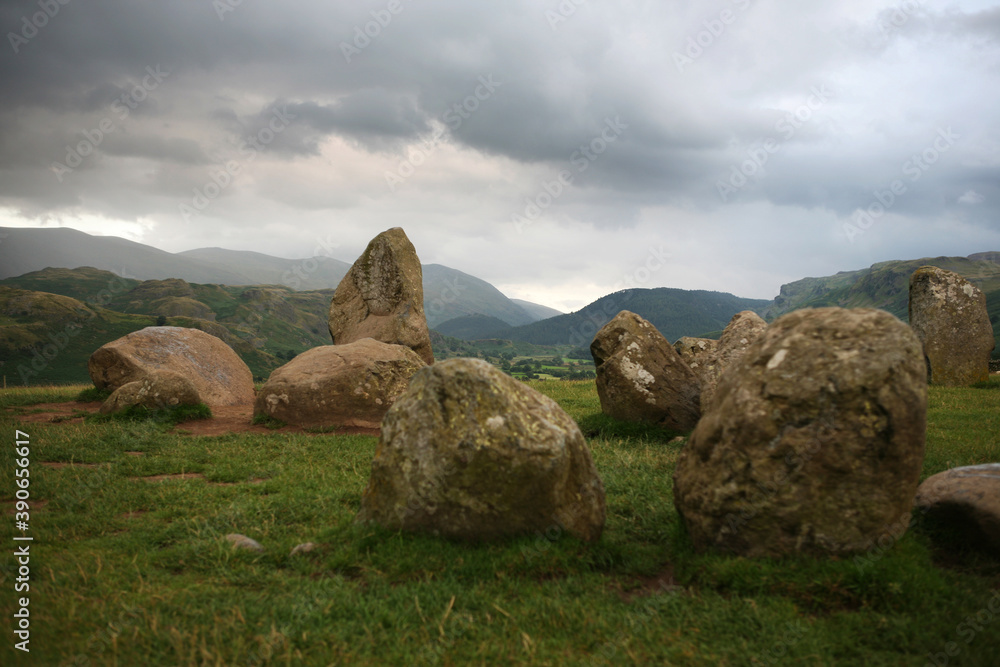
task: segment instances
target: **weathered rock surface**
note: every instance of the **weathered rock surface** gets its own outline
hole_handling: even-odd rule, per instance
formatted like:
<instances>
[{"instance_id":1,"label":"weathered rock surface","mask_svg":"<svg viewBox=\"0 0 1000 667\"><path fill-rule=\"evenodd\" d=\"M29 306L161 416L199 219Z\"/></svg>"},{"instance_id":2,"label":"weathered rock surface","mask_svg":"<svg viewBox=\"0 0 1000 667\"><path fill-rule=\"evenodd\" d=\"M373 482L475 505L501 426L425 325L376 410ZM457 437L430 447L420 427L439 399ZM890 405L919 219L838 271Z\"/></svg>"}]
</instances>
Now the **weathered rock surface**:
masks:
<instances>
[{"instance_id":1,"label":"weathered rock surface","mask_svg":"<svg viewBox=\"0 0 1000 667\"><path fill-rule=\"evenodd\" d=\"M257 396L254 408L254 415L264 415L292 424L311 427L338 426L377 428L391 405L405 392L414 373L425 365L422 359L410 348L365 338L348 344L323 346L308 350L272 372Z\"/></svg>"},{"instance_id":2,"label":"weathered rock surface","mask_svg":"<svg viewBox=\"0 0 1000 667\"><path fill-rule=\"evenodd\" d=\"M250 405L254 399L253 374L239 356L223 341L200 330L180 327L147 327L106 344L93 353L88 362L88 370L91 378L97 388L115 390L125 384L139 380L156 370L172 371L184 377L194 386L203 402L210 406Z\"/></svg>"},{"instance_id":3,"label":"weathered rock surface","mask_svg":"<svg viewBox=\"0 0 1000 667\"><path fill-rule=\"evenodd\" d=\"M596 369L596 385L603 412L617 419L657 424L676 430L686 431L692 429L700 418L699 401L700 385L697 377L670 344L653 325L638 315L629 311L621 311L598 332L590 346Z\"/></svg>"},{"instance_id":4,"label":"weathered rock surface","mask_svg":"<svg viewBox=\"0 0 1000 667\"><path fill-rule=\"evenodd\" d=\"M358 521L373 521L387 527L469 540L487 540L537 532L553 535L564 531L583 540L598 540L605 521L605 492L579 427L554 401L479 359L449 359L420 370L413 378L408 392L392 406L385 418L368 485L363 494Z\"/></svg>"},{"instance_id":5,"label":"weathered rock surface","mask_svg":"<svg viewBox=\"0 0 1000 667\"><path fill-rule=\"evenodd\" d=\"M974 285L956 273L931 266L923 266L911 275L909 293L909 323L922 342L931 383L949 386L964 386L987 380L989 375L989 360L995 345L994 333L988 314L985 295Z\"/></svg>"},{"instance_id":6,"label":"weathered rock surface","mask_svg":"<svg viewBox=\"0 0 1000 667\"><path fill-rule=\"evenodd\" d=\"M716 387L726 369L737 364L746 353L752 343L758 339L767 328L767 323L757 314L749 310L740 312L733 316L721 335L713 352L707 355L698 367L696 372L701 383L701 411L706 411L716 391Z\"/></svg>"},{"instance_id":7,"label":"weathered rock surface","mask_svg":"<svg viewBox=\"0 0 1000 667\"><path fill-rule=\"evenodd\" d=\"M927 478L918 488L914 506L930 519L948 524L953 532L959 532L967 536L967 542L961 546L971 546L985 548L1000 558L1000 462L980 465L954 468Z\"/></svg>"},{"instance_id":8,"label":"weathered rock surface","mask_svg":"<svg viewBox=\"0 0 1000 667\"><path fill-rule=\"evenodd\" d=\"M393 228L376 236L344 277L335 292L329 311L329 328L334 344L340 345L366 338L410 347L429 365L434 361L423 305L422 269L414 247L401 228Z\"/></svg>"},{"instance_id":9,"label":"weathered rock surface","mask_svg":"<svg viewBox=\"0 0 1000 667\"><path fill-rule=\"evenodd\" d=\"M143 406L151 410L159 410L184 405L197 405L203 402L196 388L187 378L174 371L158 369L154 369L138 380L126 383L114 391L102 404L100 412L105 414L118 412L133 406Z\"/></svg>"},{"instance_id":10,"label":"weathered rock surface","mask_svg":"<svg viewBox=\"0 0 1000 667\"><path fill-rule=\"evenodd\" d=\"M691 337L684 336L678 339L674 344L674 348L683 360L688 366L698 376L700 381L700 367L709 360L714 353L718 345L718 341L711 339Z\"/></svg>"},{"instance_id":11,"label":"weathered rock surface","mask_svg":"<svg viewBox=\"0 0 1000 667\"><path fill-rule=\"evenodd\" d=\"M674 476L674 502L698 550L711 548L746 556L779 556L792 553L843 554L865 550L890 526L907 523L924 456L927 395L926 376L919 340L909 327L884 310L824 308L794 311L776 320L720 383L713 401L681 452Z\"/></svg>"}]
</instances>

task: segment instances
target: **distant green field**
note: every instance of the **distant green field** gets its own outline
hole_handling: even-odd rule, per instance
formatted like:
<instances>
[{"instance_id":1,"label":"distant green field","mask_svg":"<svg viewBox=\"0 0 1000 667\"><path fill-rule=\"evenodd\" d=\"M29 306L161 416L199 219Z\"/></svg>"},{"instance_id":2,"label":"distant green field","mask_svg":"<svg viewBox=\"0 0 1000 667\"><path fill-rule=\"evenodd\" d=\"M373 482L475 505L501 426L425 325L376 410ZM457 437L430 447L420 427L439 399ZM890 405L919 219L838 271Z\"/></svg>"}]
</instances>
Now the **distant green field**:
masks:
<instances>
[{"instance_id":1,"label":"distant green field","mask_svg":"<svg viewBox=\"0 0 1000 667\"><path fill-rule=\"evenodd\" d=\"M82 387L17 389L0 392L0 431L8 444L0 450L0 499L5 511L0 537L8 547L0 561L0 665L507 665L926 665L942 655L949 664L995 666L1000 652L1000 615L988 614L1000 601L1000 564L975 553L950 554L935 546L929 526L919 524L895 544L863 561L803 558L756 560L694 553L673 507L671 478L682 441L669 431L617 422L601 415L594 382L531 382L560 403L582 426L608 494L605 535L595 544L584 544L553 531L497 544L466 544L354 524L376 445L375 437L276 433L198 437L150 423L24 423L34 403L72 399ZM977 389L931 388L927 452L922 478L953 466L1000 461L1000 380ZM30 435L30 592L15 594L14 508L15 430ZM30 595L30 655L13 650L13 613L18 595ZM263 553L235 550L222 538L237 531L262 543ZM291 548L307 541L319 545L315 551L290 557Z\"/></svg>"}]
</instances>

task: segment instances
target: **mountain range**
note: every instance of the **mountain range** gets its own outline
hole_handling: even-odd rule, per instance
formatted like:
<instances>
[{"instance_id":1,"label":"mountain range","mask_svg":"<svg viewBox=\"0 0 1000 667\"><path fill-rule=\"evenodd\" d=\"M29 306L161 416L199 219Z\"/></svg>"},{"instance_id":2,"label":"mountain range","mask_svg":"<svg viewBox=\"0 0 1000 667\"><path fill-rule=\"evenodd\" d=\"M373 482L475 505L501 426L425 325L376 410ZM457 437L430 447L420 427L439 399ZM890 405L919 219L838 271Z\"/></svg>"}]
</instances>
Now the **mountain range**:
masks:
<instances>
[{"instance_id":1,"label":"mountain range","mask_svg":"<svg viewBox=\"0 0 1000 667\"><path fill-rule=\"evenodd\" d=\"M0 279L15 277L49 268L67 268L90 267L111 272L132 280L154 280L179 279L192 283L234 286L249 285L274 285L301 291L335 289L350 268L351 263L323 255L298 260L279 258L256 252L207 248L171 253L143 244L112 236L95 236L69 228L0 228ZM559 314L556 310L537 304L509 299L492 285L466 273L437 264L423 265L425 309L429 326L433 327L455 317L480 313L496 317L515 327Z\"/></svg>"},{"instance_id":2,"label":"mountain range","mask_svg":"<svg viewBox=\"0 0 1000 667\"><path fill-rule=\"evenodd\" d=\"M156 322L202 329L225 340L242 356L257 377L262 377L294 355L309 348L331 343L325 319L335 287L350 265L332 258L288 260L257 253L208 248L173 254L116 237L94 237L71 229L35 230L0 228L0 341L0 371L24 383L86 381L86 359L99 345ZM576 312L564 314L537 304L510 299L486 281L448 267L429 263L423 267L425 306L436 355L474 350L464 342L479 340L496 348L502 339L523 346L558 346L561 351L588 347L596 331L621 310L630 310L648 319L671 342L682 336L716 337L736 312L750 309L770 320L798 308L830 306L883 308L906 321L909 277L918 267L929 264L960 273L986 293L987 307L999 343L993 357L1000 358L1000 252L985 252L963 257L941 257L881 262L864 269L802 279L783 285L774 300L744 299L728 293L667 288L629 289L606 295ZM83 262L112 266L114 271L78 265ZM79 268L48 266L59 262Z\"/></svg>"}]
</instances>

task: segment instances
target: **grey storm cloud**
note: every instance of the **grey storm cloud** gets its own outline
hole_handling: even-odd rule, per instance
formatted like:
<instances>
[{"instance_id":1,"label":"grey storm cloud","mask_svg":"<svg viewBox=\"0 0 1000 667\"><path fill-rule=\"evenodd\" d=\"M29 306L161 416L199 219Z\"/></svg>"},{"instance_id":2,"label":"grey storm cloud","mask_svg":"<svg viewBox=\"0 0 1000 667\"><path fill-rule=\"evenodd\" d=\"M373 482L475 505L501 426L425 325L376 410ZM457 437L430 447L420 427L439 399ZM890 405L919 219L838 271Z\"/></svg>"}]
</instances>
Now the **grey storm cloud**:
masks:
<instances>
[{"instance_id":1,"label":"grey storm cloud","mask_svg":"<svg viewBox=\"0 0 1000 667\"><path fill-rule=\"evenodd\" d=\"M715 0L703 3L514 1L487 5L456 0L268 3L226 0L165 3L100 0L59 4L51 16L34 0L0 4L0 208L24 224L83 215L141 223L149 241L175 238L182 227L192 247L249 238L302 211L327 212L346 226L378 231L393 224L426 226L443 263L469 269L467 243L450 255L458 230L484 240L536 205L541 213L530 234L575 229L581 240L624 228L656 232L676 223L688 242L705 246L754 228L762 249L780 232L822 253L854 218L900 181L886 216L921 233L951 219L983 231L982 244L996 236L1000 203L1000 143L995 110L1000 104L1000 9L995 2L959 1L944 8L915 0L879 3L845 0L817 5L781 0ZM862 257L856 244L829 251L829 267L849 268L892 251L892 238L875 230L864 237L873 246ZM210 225L182 224L178 210L214 179L226 181L217 199L199 213ZM524 283L544 274L519 235L504 237L513 254L497 259L496 274L522 256ZM305 216L283 252L310 245L318 220ZM549 204L545 187L565 171L571 178ZM800 267L791 256L775 276L794 277ZM149 89L149 67L170 73ZM934 139L950 129L958 137L945 148ZM344 233L351 252L362 241ZM267 129L280 111L280 131Z\"/></svg>"}]
</instances>

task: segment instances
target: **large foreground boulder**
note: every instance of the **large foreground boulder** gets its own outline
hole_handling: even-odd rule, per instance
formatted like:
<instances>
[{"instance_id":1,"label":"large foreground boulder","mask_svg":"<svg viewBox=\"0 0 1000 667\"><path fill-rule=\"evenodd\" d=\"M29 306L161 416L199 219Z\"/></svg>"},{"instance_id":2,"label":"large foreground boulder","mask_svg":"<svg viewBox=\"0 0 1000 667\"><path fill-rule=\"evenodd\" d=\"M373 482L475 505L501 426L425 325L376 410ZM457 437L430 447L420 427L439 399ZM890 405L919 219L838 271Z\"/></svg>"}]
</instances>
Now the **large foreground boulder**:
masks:
<instances>
[{"instance_id":1,"label":"large foreground boulder","mask_svg":"<svg viewBox=\"0 0 1000 667\"><path fill-rule=\"evenodd\" d=\"M842 554L865 550L891 526L907 523L924 456L927 395L926 376L919 340L909 327L884 310L826 308L798 310L779 318L723 378L710 405L679 456L674 476L674 502L698 550L713 548L745 556L780 556L793 553Z\"/></svg>"},{"instance_id":2,"label":"large foreground boulder","mask_svg":"<svg viewBox=\"0 0 1000 667\"><path fill-rule=\"evenodd\" d=\"M344 277L335 292L329 311L329 328L334 344L344 344L367 338L411 348L429 365L434 361L423 305L422 269L414 247L401 228L392 228L376 236Z\"/></svg>"},{"instance_id":3,"label":"large foreground boulder","mask_svg":"<svg viewBox=\"0 0 1000 667\"><path fill-rule=\"evenodd\" d=\"M700 385L697 377L670 344L652 324L633 312L621 311L597 333L590 347L596 368L596 385L603 413L618 419L656 424L676 430L685 431L692 429L700 418L699 401Z\"/></svg>"},{"instance_id":4,"label":"large foreground boulder","mask_svg":"<svg viewBox=\"0 0 1000 667\"><path fill-rule=\"evenodd\" d=\"M296 425L309 427L336 426L378 428L388 409L406 390L412 376L426 364L414 351L405 346L389 344L367 338L347 344L316 347L300 354L273 372L259 393L254 408L255 416L263 415Z\"/></svg>"},{"instance_id":5,"label":"large foreground boulder","mask_svg":"<svg viewBox=\"0 0 1000 667\"><path fill-rule=\"evenodd\" d=\"M190 380L174 371L157 369L150 371L140 379L124 384L117 389L105 400L100 409L103 414L114 413L135 406L141 406L151 410L161 410L181 406L196 406L202 402L201 396Z\"/></svg>"},{"instance_id":6,"label":"large foreground boulder","mask_svg":"<svg viewBox=\"0 0 1000 667\"><path fill-rule=\"evenodd\" d=\"M953 536L961 535L961 543L953 546L984 548L1000 558L1000 462L955 468L928 477L918 488L914 506L930 519L948 525Z\"/></svg>"},{"instance_id":7,"label":"large foreground boulder","mask_svg":"<svg viewBox=\"0 0 1000 667\"><path fill-rule=\"evenodd\" d=\"M714 395L718 384L726 369L737 364L746 353L752 343L758 339L767 328L767 323L755 312L747 310L740 312L733 316L721 335L713 351L705 355L700 363L695 369L701 383L701 410L705 411Z\"/></svg>"},{"instance_id":8,"label":"large foreground boulder","mask_svg":"<svg viewBox=\"0 0 1000 667\"><path fill-rule=\"evenodd\" d=\"M413 377L409 390L391 408L385 418L368 485L362 497L358 521L374 521L386 527L470 540L488 540L543 531L547 535L564 531L583 540L598 540L605 521L605 491L578 426L554 401L479 359L449 359L423 369Z\"/></svg>"},{"instance_id":9,"label":"large foreground boulder","mask_svg":"<svg viewBox=\"0 0 1000 667\"><path fill-rule=\"evenodd\" d=\"M964 386L987 380L989 376L989 360L995 345L994 333L988 314L985 295L974 285L956 273L931 266L918 267L911 277L909 292L909 322L922 342L930 381L933 385Z\"/></svg>"},{"instance_id":10,"label":"large foreground boulder","mask_svg":"<svg viewBox=\"0 0 1000 667\"><path fill-rule=\"evenodd\" d=\"M92 354L87 365L90 377L98 389L116 390L126 384L140 380L154 371L171 371L185 378L196 390L202 403L212 406L248 405L254 401L254 390L252 373L235 351L220 339L197 329L164 326L144 328L104 345Z\"/></svg>"}]
</instances>

